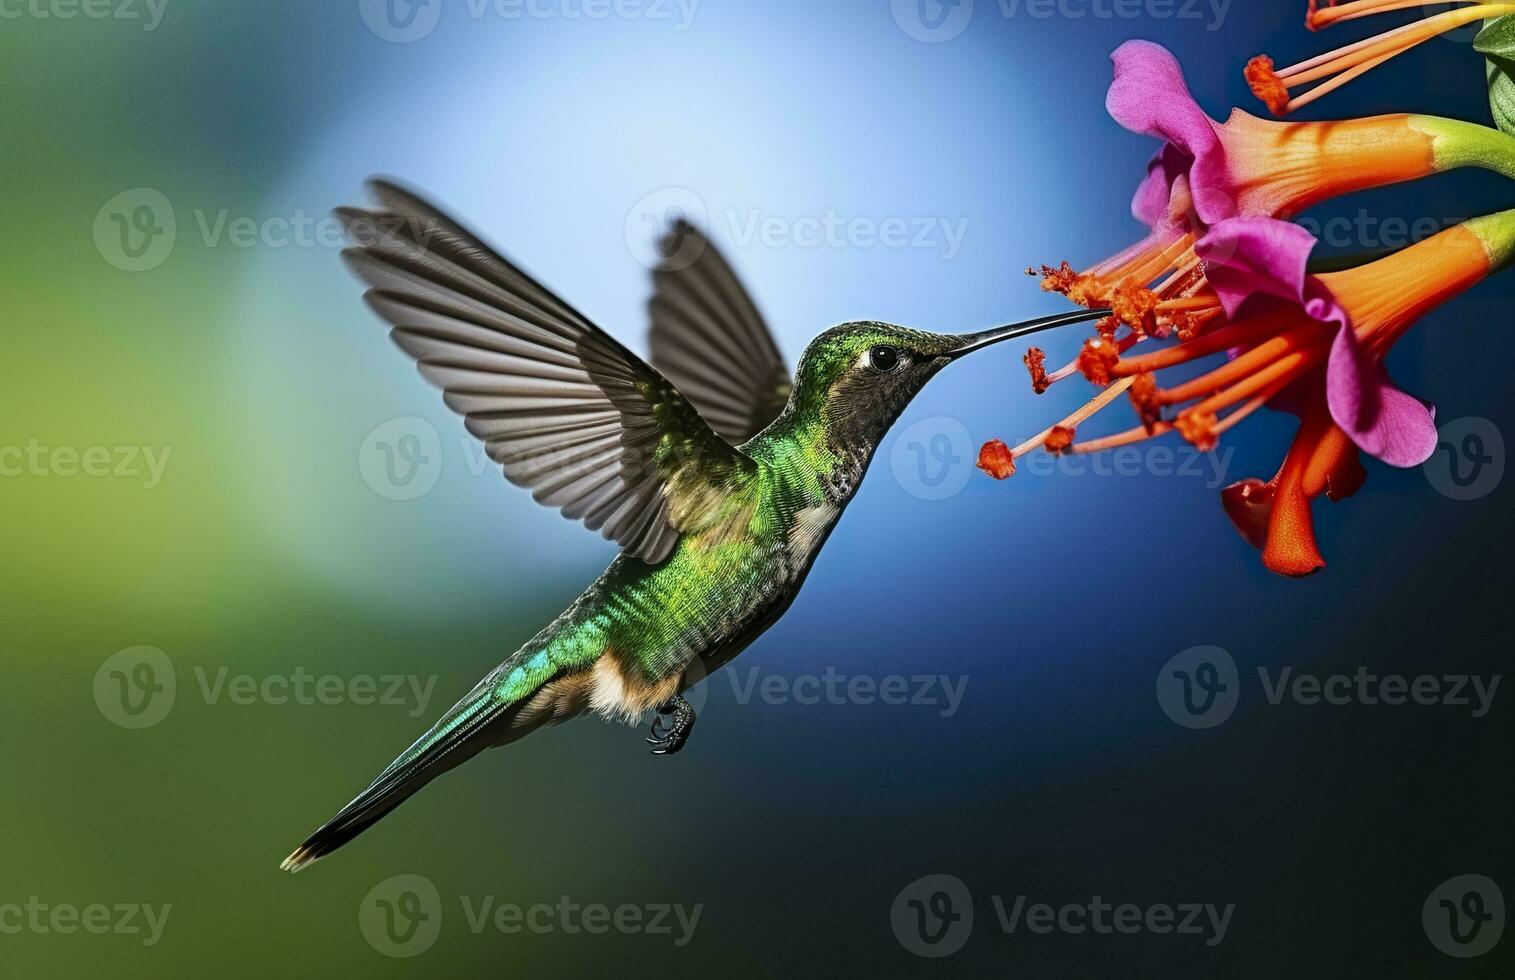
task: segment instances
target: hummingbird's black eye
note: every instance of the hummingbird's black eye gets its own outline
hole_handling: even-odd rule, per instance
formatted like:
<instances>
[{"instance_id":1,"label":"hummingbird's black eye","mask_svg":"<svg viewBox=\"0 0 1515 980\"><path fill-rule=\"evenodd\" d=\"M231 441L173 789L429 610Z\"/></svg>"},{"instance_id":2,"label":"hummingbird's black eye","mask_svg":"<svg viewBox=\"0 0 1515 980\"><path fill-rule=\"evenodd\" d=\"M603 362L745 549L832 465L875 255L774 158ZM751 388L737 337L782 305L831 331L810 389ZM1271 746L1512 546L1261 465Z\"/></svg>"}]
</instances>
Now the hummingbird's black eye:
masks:
<instances>
[{"instance_id":1,"label":"hummingbird's black eye","mask_svg":"<svg viewBox=\"0 0 1515 980\"><path fill-rule=\"evenodd\" d=\"M888 345L878 345L871 348L868 353L868 365L871 369L880 373L890 373L902 362L902 356L899 349Z\"/></svg>"}]
</instances>

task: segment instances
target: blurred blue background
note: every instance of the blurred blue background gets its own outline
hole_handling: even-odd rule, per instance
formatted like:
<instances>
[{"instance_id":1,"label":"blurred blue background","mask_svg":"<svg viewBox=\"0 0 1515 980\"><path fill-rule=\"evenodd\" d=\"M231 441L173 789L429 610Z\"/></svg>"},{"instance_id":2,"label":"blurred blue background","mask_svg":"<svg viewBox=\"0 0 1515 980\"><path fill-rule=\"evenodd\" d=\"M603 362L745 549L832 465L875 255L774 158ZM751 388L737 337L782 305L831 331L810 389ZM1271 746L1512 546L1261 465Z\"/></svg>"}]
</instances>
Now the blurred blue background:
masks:
<instances>
[{"instance_id":1,"label":"blurred blue background","mask_svg":"<svg viewBox=\"0 0 1515 980\"><path fill-rule=\"evenodd\" d=\"M614 550L507 485L360 303L324 216L380 172L427 192L638 352L644 352L650 244L670 207L702 221L749 286L791 360L827 325L864 317L957 332L1058 309L1020 270L1032 263L1099 260L1140 235L1127 203L1154 144L1118 129L1102 111L1110 50L1131 36L1172 47L1212 116L1252 104L1240 67L1261 50L1289 63L1389 25L1307 34L1298 4L798 2L502 3L169 3L63 18L67 5L34 3L0 26L11 324L3 373L5 446L144 447L167 459L160 478L7 477L4 647L13 682L2 721L13 799L0 902L171 904L161 939L32 928L0 934L0 958L19 975L390 975L943 973L990 969L1025 976L1508 976L1512 941L1469 961L1439 953L1421 919L1427 896L1456 874L1484 874L1515 901L1511 715L1501 689L1484 717L1454 706L1270 705L1256 672L1499 675L1511 643L1508 485L1457 501L1422 473L1371 465L1368 486L1348 504L1316 507L1327 570L1303 582L1270 576L1220 512L1218 486L1274 471L1292 432L1287 416L1254 417L1212 459L1140 455L1126 468L1031 472L998 484L970 470L978 442L1029 436L1088 396L1077 380L1037 399L1011 345L951 367L909 408L787 617L705 688L699 733L677 760L651 758L638 732L582 722L482 758L442 780L331 860L291 880L276 863L479 677L573 599ZM1390 360L1400 384L1496 434L1515 422L1503 344L1512 286L1497 279L1423 322ZM1312 107L1309 119L1415 110L1486 121L1482 63L1463 37L1434 41ZM1394 220L1447 222L1515 205L1502 179L1462 172L1331 203L1310 218L1337 222L1343 252L1403 243ZM1235 905L1222 943L1188 935L1005 934L991 896L1039 902ZM559 902L702 906L694 937L470 928L466 907ZM1223 648L1238 668L1235 714L1205 731L1175 725L1154 691L1169 659L1198 644ZM950 959L917 958L891 924L891 907L928 874L956 875L973 895L973 936ZM430 695L396 704L285 703L261 693L239 705L216 678L282 679L298 672L342 678L412 676ZM406 960L371 939L376 888L405 873L437 889L435 944ZM144 645L162 650L177 681L164 716L137 730L112 717L110 655ZM799 702L797 681L831 671L843 677L946 676L962 702L918 704ZM172 248L139 260L110 245L110 201L140 202L167 200ZM425 439L428 490L412 499L375 479L376 445L399 431ZM944 434L952 451L920 471L914 447ZM865 230L904 222L910 244L879 242ZM1046 344L1055 363L1077 350L1076 331ZM828 220L853 230L834 242L807 237ZM771 677L779 696L744 695Z\"/></svg>"}]
</instances>

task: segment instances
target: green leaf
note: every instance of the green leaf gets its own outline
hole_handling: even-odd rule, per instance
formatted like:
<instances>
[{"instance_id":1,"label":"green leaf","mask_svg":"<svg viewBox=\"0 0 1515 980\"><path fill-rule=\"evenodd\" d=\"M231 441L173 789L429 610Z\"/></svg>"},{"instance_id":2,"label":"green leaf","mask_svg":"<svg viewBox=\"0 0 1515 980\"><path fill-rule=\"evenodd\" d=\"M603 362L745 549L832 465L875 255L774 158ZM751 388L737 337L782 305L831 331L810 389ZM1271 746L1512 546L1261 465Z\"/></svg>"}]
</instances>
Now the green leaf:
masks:
<instances>
[{"instance_id":1,"label":"green leaf","mask_svg":"<svg viewBox=\"0 0 1515 980\"><path fill-rule=\"evenodd\" d=\"M1473 43L1475 50L1491 58L1501 58L1507 60L1515 60L1515 15L1506 15L1489 21L1476 37Z\"/></svg>"},{"instance_id":2,"label":"green leaf","mask_svg":"<svg viewBox=\"0 0 1515 980\"><path fill-rule=\"evenodd\" d=\"M1515 14L1489 20L1475 39L1473 47L1488 59L1489 102L1495 123L1503 133L1515 135Z\"/></svg>"},{"instance_id":3,"label":"green leaf","mask_svg":"<svg viewBox=\"0 0 1515 980\"><path fill-rule=\"evenodd\" d=\"M1491 59L1488 66L1489 86L1489 101L1494 120L1499 129L1506 134L1515 135L1515 62Z\"/></svg>"}]
</instances>

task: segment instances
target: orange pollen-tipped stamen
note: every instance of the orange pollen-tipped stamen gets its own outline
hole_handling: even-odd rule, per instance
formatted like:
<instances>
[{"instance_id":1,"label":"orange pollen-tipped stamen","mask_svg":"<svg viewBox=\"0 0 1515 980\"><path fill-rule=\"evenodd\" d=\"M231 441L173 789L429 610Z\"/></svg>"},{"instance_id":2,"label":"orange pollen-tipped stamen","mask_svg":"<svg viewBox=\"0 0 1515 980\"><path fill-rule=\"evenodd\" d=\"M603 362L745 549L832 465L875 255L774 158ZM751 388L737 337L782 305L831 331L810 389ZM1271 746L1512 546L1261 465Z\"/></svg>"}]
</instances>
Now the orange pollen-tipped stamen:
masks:
<instances>
[{"instance_id":1,"label":"orange pollen-tipped stamen","mask_svg":"<svg viewBox=\"0 0 1515 980\"><path fill-rule=\"evenodd\" d=\"M1042 445L1048 453L1060 453L1066 450L1073 444L1076 434L1073 428L1055 425Z\"/></svg>"},{"instance_id":2,"label":"orange pollen-tipped stamen","mask_svg":"<svg viewBox=\"0 0 1515 980\"><path fill-rule=\"evenodd\" d=\"M1130 399L1145 429L1151 433L1162 420L1161 409L1162 405L1156 380L1151 374L1143 373L1134 376L1129 392Z\"/></svg>"},{"instance_id":3,"label":"orange pollen-tipped stamen","mask_svg":"<svg viewBox=\"0 0 1515 980\"><path fill-rule=\"evenodd\" d=\"M1099 339L1106 343L1111 344L1118 355L1133 347L1141 338L1134 334L1128 333L1126 337L1117 340L1114 333L1120 324L1112 317L1107 317L1096 324ZM1083 372L1085 351L1082 347L1080 353L1060 368L1048 374L1046 379L1049 387L1068 378Z\"/></svg>"},{"instance_id":4,"label":"orange pollen-tipped stamen","mask_svg":"<svg viewBox=\"0 0 1515 980\"><path fill-rule=\"evenodd\" d=\"M1175 421L1175 426L1185 440L1201 451L1206 452L1213 451L1218 442L1218 418L1214 413L1189 410L1180 415Z\"/></svg>"},{"instance_id":5,"label":"orange pollen-tipped stamen","mask_svg":"<svg viewBox=\"0 0 1515 980\"><path fill-rule=\"evenodd\" d=\"M1103 386L1110 384L1113 376L1112 372L1119 360L1120 350L1116 343L1101 337L1086 341L1077 359L1078 370L1093 384Z\"/></svg>"},{"instance_id":6,"label":"orange pollen-tipped stamen","mask_svg":"<svg viewBox=\"0 0 1515 980\"><path fill-rule=\"evenodd\" d=\"M1101 410L1123 394L1131 384L1131 379L1120 379L1113 383L1098 395L1072 414L1059 422L1018 445L1011 450L1012 459L1020 457L1044 445L1057 429L1076 430L1086 420Z\"/></svg>"},{"instance_id":7,"label":"orange pollen-tipped stamen","mask_svg":"<svg viewBox=\"0 0 1515 980\"><path fill-rule=\"evenodd\" d=\"M1442 13L1308 60L1281 70L1273 70L1271 61L1265 58L1252 59L1247 68L1246 76L1255 93L1279 116L1296 111L1396 56L1432 38L1487 17L1497 17L1515 13L1515 3L1486 3ZM1429 5L1398 0L1359 0L1359 4L1349 4L1315 11L1311 20L1316 26L1388 10ZM1280 105L1279 87L1286 91L1317 81L1323 82L1306 93L1292 98Z\"/></svg>"},{"instance_id":8,"label":"orange pollen-tipped stamen","mask_svg":"<svg viewBox=\"0 0 1515 980\"><path fill-rule=\"evenodd\" d=\"M1043 281L1041 285L1044 291L1062 293L1073 303L1092 309L1104 304L1103 298L1107 288L1101 277L1090 273L1081 273L1073 269L1069 263L1065 261L1056 268L1042 266Z\"/></svg>"},{"instance_id":9,"label":"orange pollen-tipped stamen","mask_svg":"<svg viewBox=\"0 0 1515 980\"><path fill-rule=\"evenodd\" d=\"M1273 60L1266 55L1258 55L1249 61L1244 69L1244 76L1253 94L1267 105L1270 111L1277 116L1285 115L1289 110L1290 95L1287 87L1277 75Z\"/></svg>"},{"instance_id":10,"label":"orange pollen-tipped stamen","mask_svg":"<svg viewBox=\"0 0 1515 980\"><path fill-rule=\"evenodd\" d=\"M1113 316L1139 334L1151 333L1155 328L1159 300L1156 294L1134 279L1127 279L1112 291L1109 300Z\"/></svg>"},{"instance_id":11,"label":"orange pollen-tipped stamen","mask_svg":"<svg viewBox=\"0 0 1515 980\"><path fill-rule=\"evenodd\" d=\"M1045 366L1046 355L1039 347L1030 347L1022 358L1030 374L1033 388L1035 394L1043 394L1050 384Z\"/></svg>"},{"instance_id":12,"label":"orange pollen-tipped stamen","mask_svg":"<svg viewBox=\"0 0 1515 980\"><path fill-rule=\"evenodd\" d=\"M1041 269L1042 282L1041 286L1044 291L1061 293L1065 294L1072 289L1081 275L1066 261L1062 261L1058 267L1043 265Z\"/></svg>"}]
</instances>

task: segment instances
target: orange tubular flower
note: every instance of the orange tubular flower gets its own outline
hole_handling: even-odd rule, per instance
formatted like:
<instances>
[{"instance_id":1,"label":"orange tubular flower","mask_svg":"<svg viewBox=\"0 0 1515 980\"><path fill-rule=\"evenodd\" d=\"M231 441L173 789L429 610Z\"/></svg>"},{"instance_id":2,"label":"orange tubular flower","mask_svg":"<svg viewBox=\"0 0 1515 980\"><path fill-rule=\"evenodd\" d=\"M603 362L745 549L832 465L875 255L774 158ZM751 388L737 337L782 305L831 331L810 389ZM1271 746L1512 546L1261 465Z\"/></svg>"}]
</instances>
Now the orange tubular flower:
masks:
<instances>
[{"instance_id":1,"label":"orange tubular flower","mask_svg":"<svg viewBox=\"0 0 1515 980\"><path fill-rule=\"evenodd\" d=\"M1289 216L1336 195L1414 179L1458 166L1482 166L1515 175L1515 141L1485 127L1425 116L1393 115L1339 122L1290 124L1264 120L1236 110L1224 124L1211 120L1190 96L1179 64L1167 50L1150 42L1132 40L1113 53L1115 76L1106 103L1111 115L1125 128L1164 139L1132 203L1133 214L1152 228L1148 237L1112 258L1080 271L1065 262L1056 268L1043 266L1043 287L1088 308L1111 308L1114 316L1101 330L1122 352L1150 336L1195 336L1217 314L1212 304L1192 299L1204 283L1194 245L1212 225L1232 218ZM1078 371L1076 362L1046 375L1048 385ZM1129 328L1124 338L1114 339L1119 325Z\"/></svg>"},{"instance_id":2,"label":"orange tubular flower","mask_svg":"<svg viewBox=\"0 0 1515 980\"><path fill-rule=\"evenodd\" d=\"M1432 38L1485 19L1515 14L1515 3L1478 3L1438 14L1277 71L1271 58L1259 56L1249 63L1244 74L1254 94L1279 116L1303 107L1404 52ZM1364 0L1322 7L1311 1L1306 23L1315 31L1336 23L1391 11L1445 5L1446 0ZM1302 95L1290 96L1290 90L1317 82L1321 83Z\"/></svg>"},{"instance_id":3,"label":"orange tubular flower","mask_svg":"<svg viewBox=\"0 0 1515 980\"><path fill-rule=\"evenodd\" d=\"M1280 471L1267 483L1250 479L1223 492L1223 505L1243 534L1261 549L1268 568L1287 575L1305 575L1325 565L1315 542L1309 502L1324 493L1336 500L1354 493L1363 480L1359 449L1399 467L1419 465L1435 450L1436 432L1431 407L1392 386L1381 362L1389 350L1422 315L1506 265L1515 253L1515 211L1459 225L1387 258L1346 271L1316 276L1306 273L1314 238L1299 226L1271 219L1239 218L1220 223L1195 245L1203 275L1183 299L1160 301L1154 311L1161 318L1177 307L1203 324L1192 338L1142 356L1126 356L1117 344L1104 337L1089 340L1078 364L1104 391L1067 419L1008 451L1011 461L1042 446L1066 453L1092 453L1175 431L1202 450L1212 449L1221 435L1265 404L1300 415L1301 426ZM1069 444L1072 430L1124 393L1129 396L1143 424L1115 435ZM1171 368L1225 352L1231 359L1200 376L1170 385L1160 384L1159 376Z\"/></svg>"}]
</instances>

